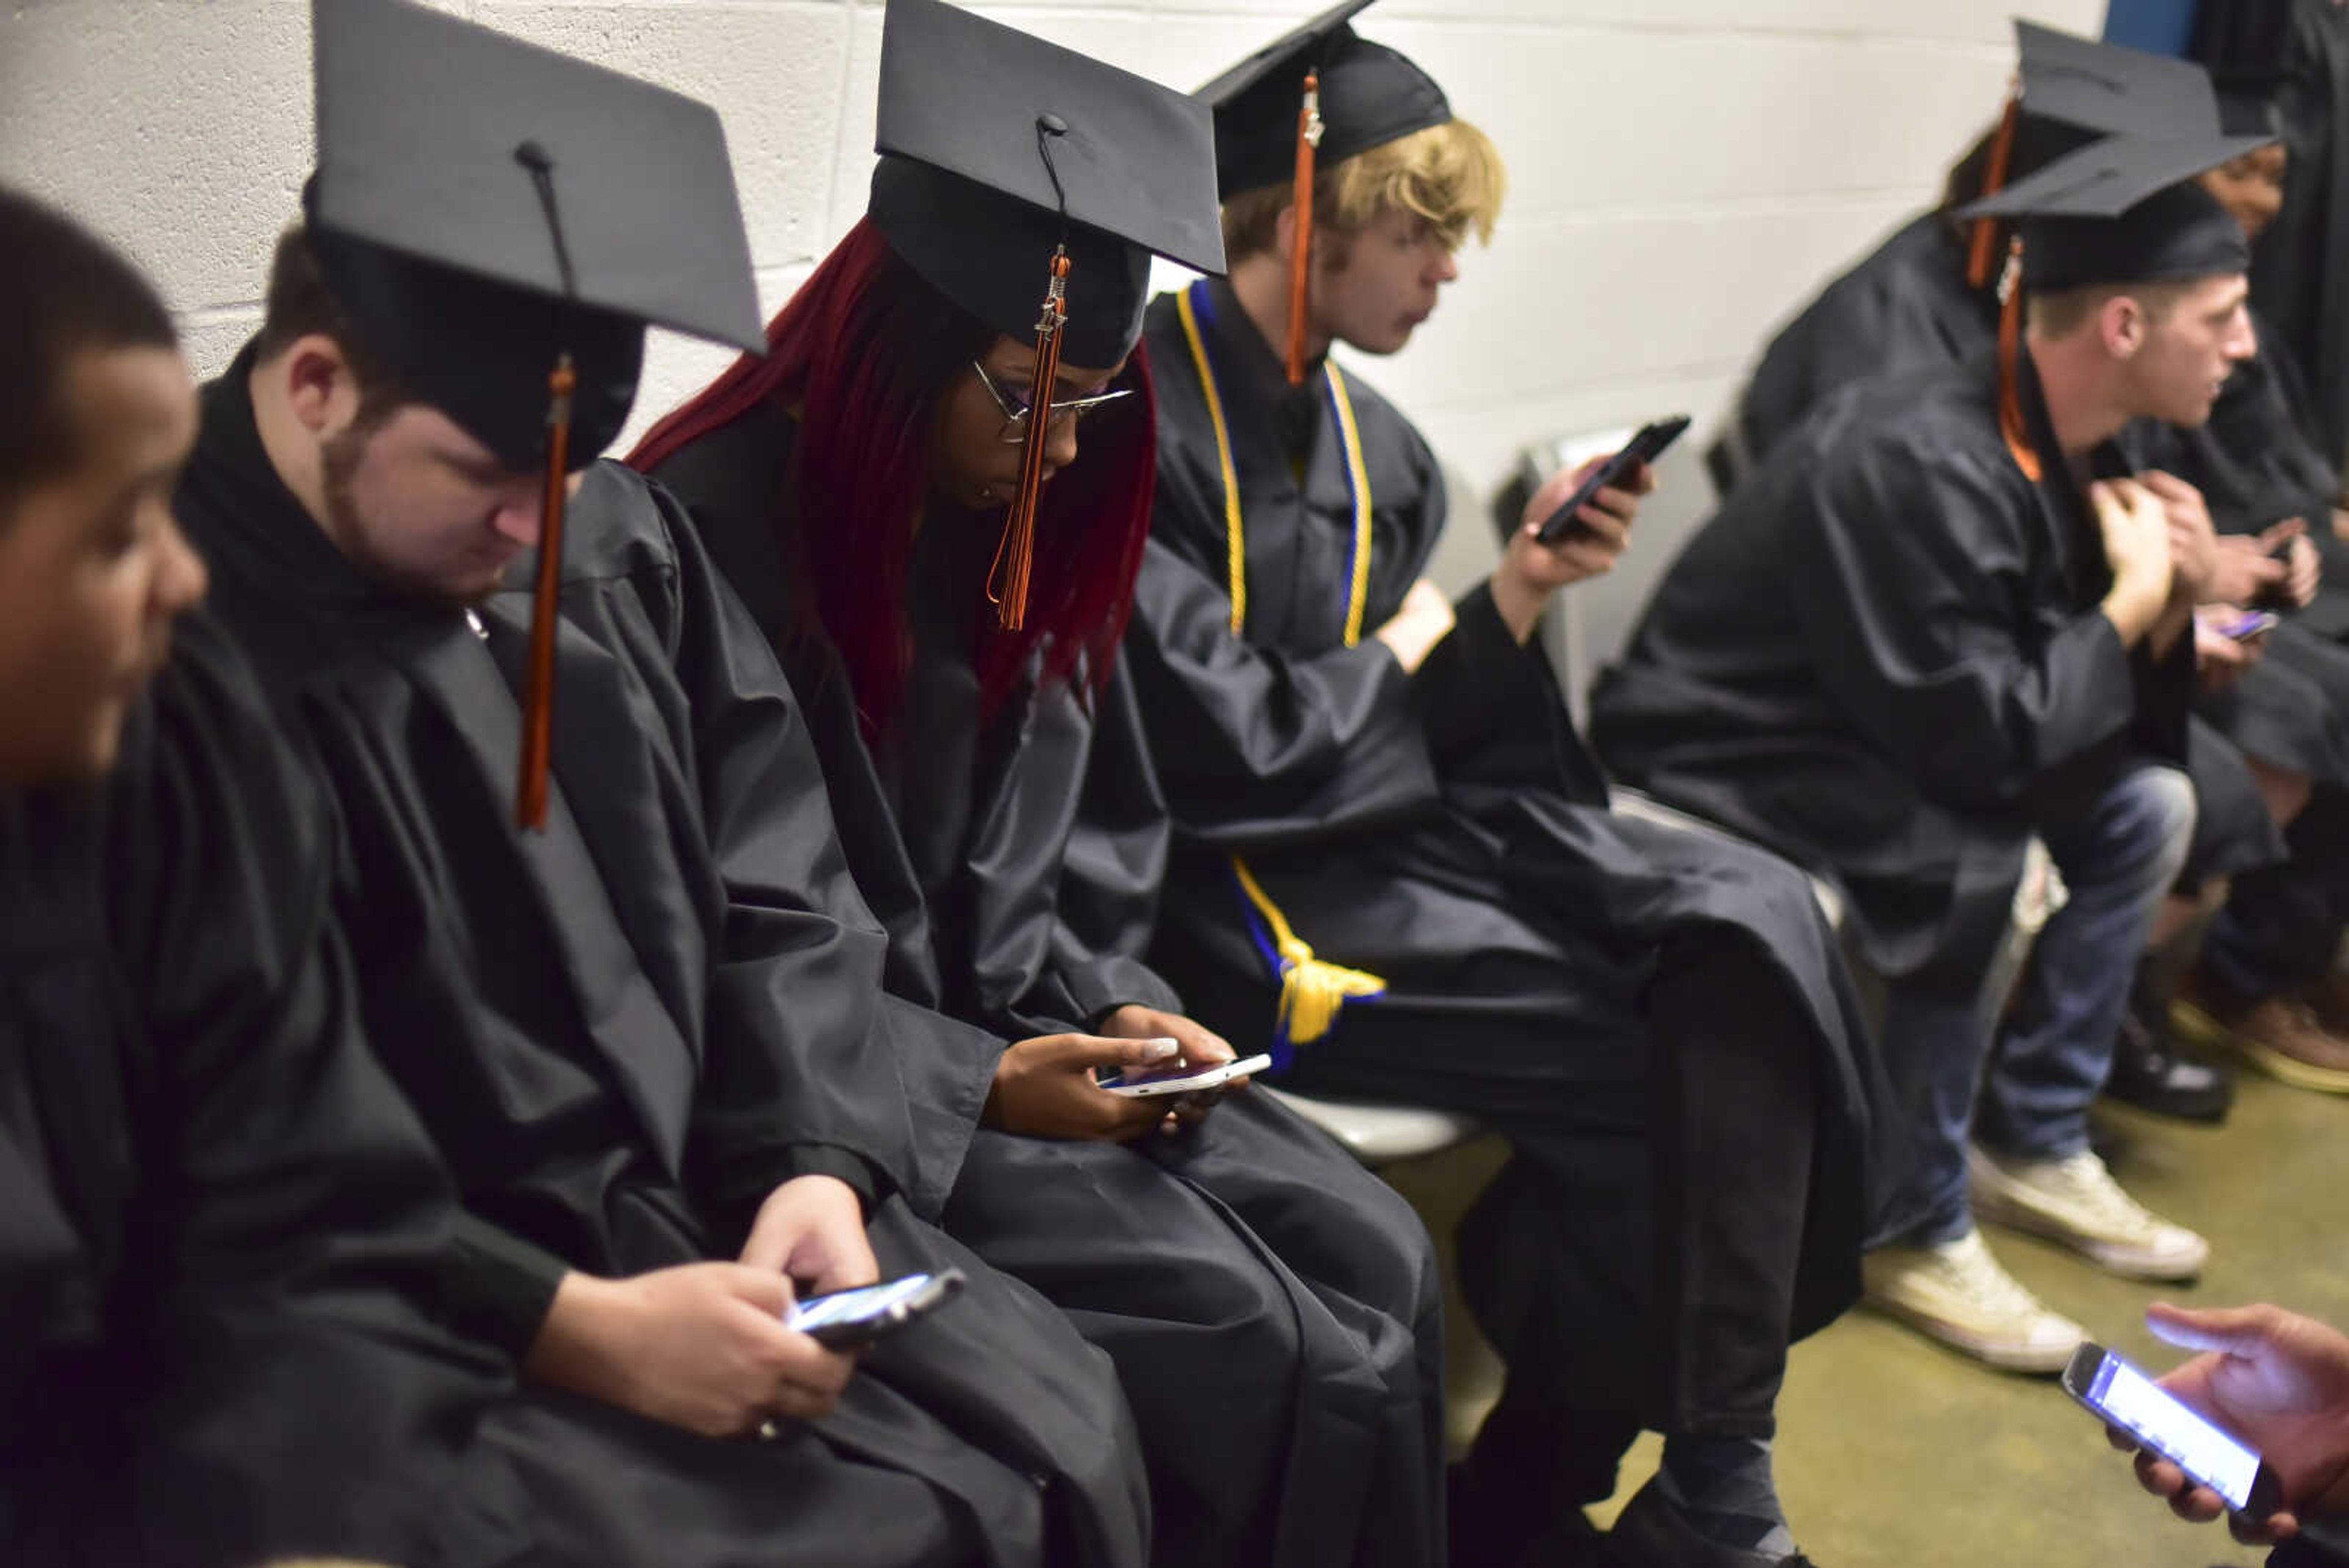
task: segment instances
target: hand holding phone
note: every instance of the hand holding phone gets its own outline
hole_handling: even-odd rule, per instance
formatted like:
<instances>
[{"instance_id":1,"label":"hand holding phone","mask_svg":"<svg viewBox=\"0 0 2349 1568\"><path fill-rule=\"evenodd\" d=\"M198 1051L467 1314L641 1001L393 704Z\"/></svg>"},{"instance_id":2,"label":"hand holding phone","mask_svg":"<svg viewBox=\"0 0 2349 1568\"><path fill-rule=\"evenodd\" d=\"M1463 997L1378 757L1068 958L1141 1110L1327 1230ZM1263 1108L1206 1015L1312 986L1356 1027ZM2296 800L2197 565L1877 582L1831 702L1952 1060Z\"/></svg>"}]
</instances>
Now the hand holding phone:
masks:
<instances>
[{"instance_id":1,"label":"hand holding phone","mask_svg":"<svg viewBox=\"0 0 2349 1568\"><path fill-rule=\"evenodd\" d=\"M2282 1507L2282 1490L2279 1474L2255 1450L2160 1386L2149 1375L2102 1346L2084 1343L2063 1376L2063 1387L2076 1402L2134 1440L2138 1447L2170 1461L2191 1481L2218 1494L2230 1512L2262 1521Z\"/></svg>"},{"instance_id":2,"label":"hand holding phone","mask_svg":"<svg viewBox=\"0 0 2349 1568\"><path fill-rule=\"evenodd\" d=\"M1545 545L1556 545L1590 531L1577 514L1604 488L1618 487L1642 465L1655 461L1691 426L1691 417L1682 413L1654 421L1642 428L1625 446L1599 466L1542 524L1537 535Z\"/></svg>"}]
</instances>

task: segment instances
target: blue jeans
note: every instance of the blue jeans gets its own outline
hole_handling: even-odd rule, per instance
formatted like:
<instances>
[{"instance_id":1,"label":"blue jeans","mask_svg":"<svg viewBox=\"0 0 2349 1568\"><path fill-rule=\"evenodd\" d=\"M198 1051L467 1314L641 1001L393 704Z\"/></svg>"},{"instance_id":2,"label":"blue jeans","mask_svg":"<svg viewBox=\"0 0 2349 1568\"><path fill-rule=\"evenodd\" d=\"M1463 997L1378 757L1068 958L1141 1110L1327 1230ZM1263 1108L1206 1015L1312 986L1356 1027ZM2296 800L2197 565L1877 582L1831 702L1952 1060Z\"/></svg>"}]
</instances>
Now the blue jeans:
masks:
<instances>
[{"instance_id":1,"label":"blue jeans","mask_svg":"<svg viewBox=\"0 0 2349 1568\"><path fill-rule=\"evenodd\" d=\"M2117 1028L2161 899L2178 876L2190 844L2197 806L2187 775L2170 767L2143 763L2126 774L2078 818L2041 826L2040 833L2071 895L2039 935L1994 1056L1990 1048L2002 998L1985 986L1963 998L1894 984L1888 991L1883 1037L1887 1071L1909 1134L1911 1164L1880 1198L1871 1245L1934 1245L1961 1238L1971 1227L1965 1150L1970 1137L2002 1155L2032 1159L2063 1158L2088 1147L2087 1113L2108 1072Z\"/></svg>"}]
</instances>

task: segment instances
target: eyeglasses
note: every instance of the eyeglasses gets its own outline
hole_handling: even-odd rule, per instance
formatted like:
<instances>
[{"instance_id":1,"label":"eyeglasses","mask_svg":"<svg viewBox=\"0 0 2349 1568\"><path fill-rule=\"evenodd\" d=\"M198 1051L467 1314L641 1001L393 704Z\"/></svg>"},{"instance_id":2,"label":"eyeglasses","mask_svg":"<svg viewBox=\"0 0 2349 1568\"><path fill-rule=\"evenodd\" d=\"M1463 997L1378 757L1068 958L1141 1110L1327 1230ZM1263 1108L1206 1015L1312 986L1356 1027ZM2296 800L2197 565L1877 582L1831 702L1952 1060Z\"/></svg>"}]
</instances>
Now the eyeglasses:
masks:
<instances>
[{"instance_id":1,"label":"eyeglasses","mask_svg":"<svg viewBox=\"0 0 2349 1568\"><path fill-rule=\"evenodd\" d=\"M979 361L974 359L971 365L980 383L998 406L1005 421L999 439L1007 445L1024 441L1034 404L1000 387ZM1066 419L1080 421L1097 410L1133 394L1130 387L1049 403L1047 407L1047 422Z\"/></svg>"}]
</instances>

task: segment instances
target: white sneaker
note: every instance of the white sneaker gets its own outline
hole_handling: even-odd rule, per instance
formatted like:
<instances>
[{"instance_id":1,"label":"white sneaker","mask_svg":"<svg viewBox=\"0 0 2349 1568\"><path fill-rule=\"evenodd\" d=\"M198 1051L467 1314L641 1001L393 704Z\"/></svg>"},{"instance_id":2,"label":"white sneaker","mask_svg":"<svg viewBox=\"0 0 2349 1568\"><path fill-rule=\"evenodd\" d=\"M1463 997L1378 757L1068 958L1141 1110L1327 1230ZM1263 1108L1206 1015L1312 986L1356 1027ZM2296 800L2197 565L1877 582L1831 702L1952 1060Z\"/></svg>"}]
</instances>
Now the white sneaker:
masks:
<instances>
[{"instance_id":1,"label":"white sneaker","mask_svg":"<svg viewBox=\"0 0 2349 1568\"><path fill-rule=\"evenodd\" d=\"M2194 1277L2207 1262L2210 1246L2200 1235L2153 1215L2125 1192L2095 1152L2085 1150L2066 1158L2043 1161L2006 1160L1976 1147L1969 1150L1972 1202L1977 1212L1985 1218L2048 1238L2075 1251L2114 1273L2138 1279L2175 1281Z\"/></svg>"},{"instance_id":2,"label":"white sneaker","mask_svg":"<svg viewBox=\"0 0 2349 1568\"><path fill-rule=\"evenodd\" d=\"M1865 1300L1871 1305L1992 1366L2017 1372L2051 1373L2063 1371L2086 1335L2081 1325L2048 1309L1998 1263L1977 1229L1957 1241L1927 1248L1880 1247L1863 1257Z\"/></svg>"}]
</instances>

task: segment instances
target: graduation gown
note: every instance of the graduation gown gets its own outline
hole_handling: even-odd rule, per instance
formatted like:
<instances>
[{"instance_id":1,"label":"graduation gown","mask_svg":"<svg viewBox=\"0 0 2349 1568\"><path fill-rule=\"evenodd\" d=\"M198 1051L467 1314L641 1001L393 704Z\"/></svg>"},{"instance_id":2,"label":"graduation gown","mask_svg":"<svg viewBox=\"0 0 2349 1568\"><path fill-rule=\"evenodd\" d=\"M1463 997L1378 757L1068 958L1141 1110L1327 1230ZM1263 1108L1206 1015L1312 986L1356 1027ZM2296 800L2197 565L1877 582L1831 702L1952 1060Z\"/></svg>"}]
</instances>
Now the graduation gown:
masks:
<instances>
[{"instance_id":1,"label":"graduation gown","mask_svg":"<svg viewBox=\"0 0 2349 1568\"><path fill-rule=\"evenodd\" d=\"M946 1219L949 1233L1043 1292L1116 1360L1150 1455L1160 1563L1437 1563L1443 1559L1441 1288L1429 1240L1409 1206L1321 1133L1265 1096L1240 1093L1185 1135L1116 1145L976 1133ZM905 591L915 664L886 742L869 748L858 726L853 689L829 644L793 613L791 464L799 430L785 413L765 405L678 452L655 474L682 502L710 553L774 644L805 703L853 872L892 938L891 988L914 1005L942 1008L1009 1039L1088 1030L1128 1002L1180 1012L1183 1000L1142 961L1164 867L1168 823L1122 669L1096 701L1067 684L1026 683L988 720L971 656L999 519L938 511L919 535Z\"/></svg>"},{"instance_id":2,"label":"graduation gown","mask_svg":"<svg viewBox=\"0 0 2349 1568\"><path fill-rule=\"evenodd\" d=\"M1145 329L1160 399L1158 495L1126 650L1177 831L1153 957L1208 1022L1247 1050L1272 1037L1278 985L1257 913L1235 877L1236 854L1319 957L1384 977L1384 996L1345 1005L1330 1034L1297 1050L1288 1079L1305 1089L1443 1106L1488 1118L1512 1135L1526 1180L1503 1177L1484 1202L1525 1197L1541 1214L1511 1248L1463 1246L1468 1302L1516 1376L1544 1367L1557 1401L1618 1409L1646 1403L1633 1388L1650 1302L1645 996L1665 939L1696 928L1726 934L1763 953L1781 1005L1797 1014L1816 1051L1820 1128L1794 1316L1795 1334L1820 1326L1854 1297L1862 1205L1860 1159L1873 1062L1832 939L1801 876L1770 855L1614 815L1541 652L1514 640L1482 587L1460 602L1457 626L1412 677L1373 637L1345 642L1355 511L1336 412L1318 378L1297 398L1226 284L1206 285L1202 328L1226 404L1245 526L1245 634L1235 636L1216 439L1173 296L1154 302ZM1390 618L1425 566L1445 520L1441 473L1420 433L1372 390L1348 378L1371 495L1364 628Z\"/></svg>"},{"instance_id":3,"label":"graduation gown","mask_svg":"<svg viewBox=\"0 0 2349 1568\"><path fill-rule=\"evenodd\" d=\"M594 1563L1140 1562L1148 1527L1130 1421L1109 1366L1035 1293L988 1269L926 1223L952 1185L994 1054L976 1031L880 1005L885 940L847 878L802 715L770 652L667 504L616 464L588 470L569 512L548 828L524 835L510 820L530 595L509 589L471 612L388 590L349 564L279 482L258 441L246 382L252 350L205 393L203 432L179 496L181 516L213 564L215 600L249 644L278 705L313 738L340 807L349 845L340 899L363 977L372 1036L448 1155L471 1217L454 1277L460 1304L486 1332L526 1347L565 1268L617 1276L736 1253L764 1194L795 1175L834 1174L866 1194L882 1275L954 1265L971 1276L957 1303L866 1355L834 1416L762 1445L704 1441L602 1406L546 1395L514 1407L494 1435L530 1475L553 1550Z\"/></svg>"},{"instance_id":4,"label":"graduation gown","mask_svg":"<svg viewBox=\"0 0 2349 1568\"><path fill-rule=\"evenodd\" d=\"M1619 774L1666 799L1767 843L1844 888L1865 956L1880 973L1970 994L2004 931L2033 825L2083 809L2135 758L2183 762L2194 669L2191 638L2181 636L2162 659L2126 649L2097 607L2111 580L2084 495L2064 470L2026 356L2021 393L2048 476L2031 483L2007 452L1995 420L1995 363L1988 358L1852 387L1830 398L1784 448L1699 531L1661 584L1620 662L1604 674L1593 696L1593 741ZM2107 448L2102 467L2127 466Z\"/></svg>"},{"instance_id":5,"label":"graduation gown","mask_svg":"<svg viewBox=\"0 0 2349 1568\"><path fill-rule=\"evenodd\" d=\"M1994 348L1999 317L1994 295L1967 286L1965 231L1938 209L1914 218L1837 280L1773 339L1743 397L1738 416L1745 445L1746 480L1819 402L1850 383L1962 363ZM2205 705L2192 723L2185 762L2201 806L2184 880L2188 885L2281 861L2287 851L2240 754L2245 752L2323 779L2349 761L2340 725L2349 708L2333 709L2294 670L2261 665L2247 672L2229 696ZM2239 366L2203 433L2138 427L2131 440L2145 457L2206 490L2218 527L2245 532L2259 505L2249 495L2299 494L2307 468L2265 425L2280 397L2279 369L2265 360Z\"/></svg>"},{"instance_id":6,"label":"graduation gown","mask_svg":"<svg viewBox=\"0 0 2349 1568\"><path fill-rule=\"evenodd\" d=\"M1967 247L1961 230L1943 212L1934 209L1913 218L1827 287L1770 342L1745 390L1737 415L1745 450L1746 478L1824 397L1851 381L1961 360L1996 337L1996 301L1965 283Z\"/></svg>"},{"instance_id":7,"label":"graduation gown","mask_svg":"<svg viewBox=\"0 0 2349 1568\"><path fill-rule=\"evenodd\" d=\"M468 1446L475 1417L508 1384L504 1358L437 1324L439 1262L454 1210L433 1147L360 1037L349 967L328 911L332 819L276 742L252 679L216 627L194 614L179 623L172 663L129 714L118 766L96 790L0 796L0 1557L12 1564L243 1565L287 1552L332 1552L423 1564L502 1563L525 1542L501 1464Z\"/></svg>"},{"instance_id":8,"label":"graduation gown","mask_svg":"<svg viewBox=\"0 0 2349 1568\"><path fill-rule=\"evenodd\" d=\"M2328 0L2292 0L2292 20L2284 85L2276 97L2288 156L2283 204L2275 221L2255 244L2251 279L2254 300L2277 330L2274 340L2292 359L2308 384L2312 433L2318 452L2337 464L2349 448L2349 282L2343 274L2349 258L2349 17Z\"/></svg>"}]
</instances>

